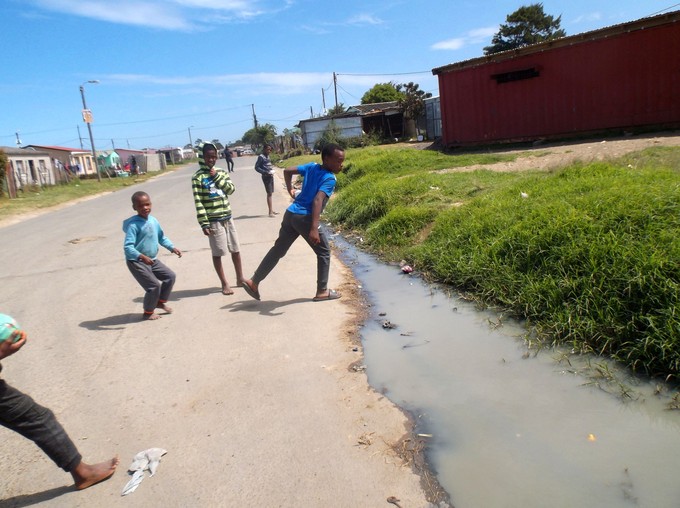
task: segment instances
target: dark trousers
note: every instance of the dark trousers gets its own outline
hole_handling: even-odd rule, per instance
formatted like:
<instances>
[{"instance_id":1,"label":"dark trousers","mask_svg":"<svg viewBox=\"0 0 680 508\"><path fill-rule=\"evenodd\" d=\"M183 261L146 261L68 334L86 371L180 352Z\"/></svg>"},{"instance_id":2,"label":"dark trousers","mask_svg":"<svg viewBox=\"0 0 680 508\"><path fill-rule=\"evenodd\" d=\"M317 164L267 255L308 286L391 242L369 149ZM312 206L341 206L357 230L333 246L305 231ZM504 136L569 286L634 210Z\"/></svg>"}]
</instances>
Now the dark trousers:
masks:
<instances>
[{"instance_id":1,"label":"dark trousers","mask_svg":"<svg viewBox=\"0 0 680 508\"><path fill-rule=\"evenodd\" d=\"M69 473L81 462L82 458L76 447L54 415L52 411L36 403L31 397L8 385L4 380L0 379L0 425L14 431L31 440L43 450L55 464Z\"/></svg>"},{"instance_id":2,"label":"dark trousers","mask_svg":"<svg viewBox=\"0 0 680 508\"><path fill-rule=\"evenodd\" d=\"M233 159L230 158L226 159L227 167L227 168L229 172L233 172L234 170L234 164Z\"/></svg>"},{"instance_id":3,"label":"dark trousers","mask_svg":"<svg viewBox=\"0 0 680 508\"><path fill-rule=\"evenodd\" d=\"M312 222L311 215L294 214L287 210L283 217L278 237L274 245L265 256L253 275L253 281L258 284L267 277L282 257L284 257L293 243L301 235L314 251L317 257L317 292L327 289L330 264L330 246L323 230L319 229L320 242L317 246L310 243L309 234Z\"/></svg>"},{"instance_id":4,"label":"dark trousers","mask_svg":"<svg viewBox=\"0 0 680 508\"><path fill-rule=\"evenodd\" d=\"M159 260L155 259L152 265L147 265L140 261L133 261L127 260L127 265L133 276L145 291L145 295L143 305L145 313L153 313L158 303L165 303L168 299L176 279L176 274Z\"/></svg>"}]
</instances>

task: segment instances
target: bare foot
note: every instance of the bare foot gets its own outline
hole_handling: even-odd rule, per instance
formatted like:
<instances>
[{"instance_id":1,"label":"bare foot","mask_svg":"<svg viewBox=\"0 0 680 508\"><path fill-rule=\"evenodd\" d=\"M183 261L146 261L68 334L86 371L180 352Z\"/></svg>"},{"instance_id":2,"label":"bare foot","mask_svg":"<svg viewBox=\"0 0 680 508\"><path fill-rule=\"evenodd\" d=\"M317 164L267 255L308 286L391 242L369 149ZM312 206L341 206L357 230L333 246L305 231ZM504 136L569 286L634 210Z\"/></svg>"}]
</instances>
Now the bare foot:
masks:
<instances>
[{"instance_id":1,"label":"bare foot","mask_svg":"<svg viewBox=\"0 0 680 508\"><path fill-rule=\"evenodd\" d=\"M145 313L143 315L143 320L156 320L160 318L161 316L157 314L153 313L149 314Z\"/></svg>"},{"instance_id":2,"label":"bare foot","mask_svg":"<svg viewBox=\"0 0 680 508\"><path fill-rule=\"evenodd\" d=\"M164 310L166 313L171 314L173 311L173 309L165 304L166 303L158 303L156 307L157 308Z\"/></svg>"},{"instance_id":3,"label":"bare foot","mask_svg":"<svg viewBox=\"0 0 680 508\"><path fill-rule=\"evenodd\" d=\"M92 465L87 464L81 461L71 473L75 483L75 490L82 490L107 479L113 475L119 462L119 458L117 456L107 461Z\"/></svg>"},{"instance_id":4,"label":"bare foot","mask_svg":"<svg viewBox=\"0 0 680 508\"><path fill-rule=\"evenodd\" d=\"M225 283L222 287L222 294L225 295L233 295L234 293L234 292L229 285Z\"/></svg>"}]
</instances>

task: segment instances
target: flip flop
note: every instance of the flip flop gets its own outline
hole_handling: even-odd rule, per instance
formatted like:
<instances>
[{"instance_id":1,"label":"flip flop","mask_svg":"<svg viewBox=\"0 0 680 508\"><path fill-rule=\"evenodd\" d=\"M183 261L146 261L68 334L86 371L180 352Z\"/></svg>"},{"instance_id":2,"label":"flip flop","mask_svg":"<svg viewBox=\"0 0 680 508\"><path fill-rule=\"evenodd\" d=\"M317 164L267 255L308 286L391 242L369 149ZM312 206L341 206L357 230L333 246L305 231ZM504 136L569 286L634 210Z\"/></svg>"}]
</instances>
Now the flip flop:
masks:
<instances>
[{"instance_id":1,"label":"flip flop","mask_svg":"<svg viewBox=\"0 0 680 508\"><path fill-rule=\"evenodd\" d=\"M327 295L319 297L314 297L311 301L317 302L324 301L333 300L341 298L341 294L336 291L337 290L329 289Z\"/></svg>"},{"instance_id":2,"label":"flip flop","mask_svg":"<svg viewBox=\"0 0 680 508\"><path fill-rule=\"evenodd\" d=\"M248 295L257 300L260 300L260 295L258 290L253 290L250 285L246 282L244 281L241 285L244 289Z\"/></svg>"}]
</instances>

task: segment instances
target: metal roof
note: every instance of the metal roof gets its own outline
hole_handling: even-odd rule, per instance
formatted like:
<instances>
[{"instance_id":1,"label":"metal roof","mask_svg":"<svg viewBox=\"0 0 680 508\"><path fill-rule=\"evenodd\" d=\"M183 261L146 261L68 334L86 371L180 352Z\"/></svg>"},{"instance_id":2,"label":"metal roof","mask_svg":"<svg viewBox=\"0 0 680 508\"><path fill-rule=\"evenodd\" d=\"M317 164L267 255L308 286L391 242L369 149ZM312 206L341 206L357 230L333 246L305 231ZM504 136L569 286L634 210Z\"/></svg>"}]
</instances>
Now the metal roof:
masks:
<instances>
[{"instance_id":1,"label":"metal roof","mask_svg":"<svg viewBox=\"0 0 680 508\"><path fill-rule=\"evenodd\" d=\"M540 43L530 45L515 49L462 61L435 68L431 71L435 75L442 74L453 71L511 59L520 56L537 53L551 49L578 44L583 42L601 39L633 31L646 29L656 26L680 21L680 10L656 16L642 18L637 20L578 34Z\"/></svg>"}]
</instances>

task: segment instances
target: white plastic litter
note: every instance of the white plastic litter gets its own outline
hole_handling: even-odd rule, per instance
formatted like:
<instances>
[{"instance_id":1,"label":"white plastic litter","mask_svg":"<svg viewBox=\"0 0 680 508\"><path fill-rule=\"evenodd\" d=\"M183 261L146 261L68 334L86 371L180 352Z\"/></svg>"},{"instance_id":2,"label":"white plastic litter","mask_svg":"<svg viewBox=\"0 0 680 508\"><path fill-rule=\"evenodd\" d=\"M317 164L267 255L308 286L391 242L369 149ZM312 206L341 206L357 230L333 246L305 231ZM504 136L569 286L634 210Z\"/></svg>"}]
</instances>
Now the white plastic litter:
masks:
<instances>
[{"instance_id":1,"label":"white plastic litter","mask_svg":"<svg viewBox=\"0 0 680 508\"><path fill-rule=\"evenodd\" d=\"M159 448L151 448L140 452L135 455L131 464L128 469L128 474L133 476L124 487L121 495L124 496L134 492L145 477L145 472L147 469L152 477L156 472L162 456L166 454L166 450Z\"/></svg>"}]
</instances>

